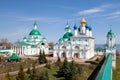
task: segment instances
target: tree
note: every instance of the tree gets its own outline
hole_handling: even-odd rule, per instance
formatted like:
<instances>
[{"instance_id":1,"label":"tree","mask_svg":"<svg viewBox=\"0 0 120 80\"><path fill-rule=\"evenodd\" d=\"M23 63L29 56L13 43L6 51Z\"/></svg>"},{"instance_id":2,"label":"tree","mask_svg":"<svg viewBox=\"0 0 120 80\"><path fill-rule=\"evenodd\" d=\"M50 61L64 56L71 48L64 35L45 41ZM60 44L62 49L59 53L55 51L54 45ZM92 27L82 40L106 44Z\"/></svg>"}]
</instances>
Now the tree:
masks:
<instances>
[{"instance_id":1,"label":"tree","mask_svg":"<svg viewBox=\"0 0 120 80\"><path fill-rule=\"evenodd\" d=\"M0 40L0 46L2 46L4 48L11 48L11 44L12 45L8 40L7 38L4 38Z\"/></svg>"},{"instance_id":2,"label":"tree","mask_svg":"<svg viewBox=\"0 0 120 80\"><path fill-rule=\"evenodd\" d=\"M70 74L70 69L69 64L67 60L67 59L66 57L61 68L60 69L60 76L66 77L65 78L66 80L70 80L70 76L69 72Z\"/></svg>"},{"instance_id":3,"label":"tree","mask_svg":"<svg viewBox=\"0 0 120 80\"><path fill-rule=\"evenodd\" d=\"M35 62L32 67L32 71L30 76L30 80L36 80L37 76L35 66Z\"/></svg>"},{"instance_id":4,"label":"tree","mask_svg":"<svg viewBox=\"0 0 120 80\"><path fill-rule=\"evenodd\" d=\"M47 63L47 59L46 58L44 50L42 54L41 50L40 49L39 58L38 59L40 64Z\"/></svg>"},{"instance_id":5,"label":"tree","mask_svg":"<svg viewBox=\"0 0 120 80\"><path fill-rule=\"evenodd\" d=\"M41 75L40 80L49 80L49 75L47 69L45 72L41 73Z\"/></svg>"},{"instance_id":6,"label":"tree","mask_svg":"<svg viewBox=\"0 0 120 80\"><path fill-rule=\"evenodd\" d=\"M71 78L77 74L77 69L74 63L74 62L73 60L70 64L70 74Z\"/></svg>"},{"instance_id":7,"label":"tree","mask_svg":"<svg viewBox=\"0 0 120 80\"><path fill-rule=\"evenodd\" d=\"M75 65L74 61L70 62L67 61L67 58L65 58L65 59L62 66L61 67L59 71L58 75L65 78L65 80L72 80L77 79L79 77L77 76L78 74L79 74L77 70L79 69L75 66ZM77 78L76 77L75 79L76 75L77 77Z\"/></svg>"},{"instance_id":8,"label":"tree","mask_svg":"<svg viewBox=\"0 0 120 80\"><path fill-rule=\"evenodd\" d=\"M61 60L59 56L58 57L56 63L57 66L61 66Z\"/></svg>"},{"instance_id":9,"label":"tree","mask_svg":"<svg viewBox=\"0 0 120 80\"><path fill-rule=\"evenodd\" d=\"M23 66L21 65L20 64L20 69L18 73L17 80L26 80L26 78L25 74L23 70Z\"/></svg>"},{"instance_id":10,"label":"tree","mask_svg":"<svg viewBox=\"0 0 120 80\"><path fill-rule=\"evenodd\" d=\"M43 50L43 55L44 63L47 63L47 58L46 60L45 52Z\"/></svg>"},{"instance_id":11,"label":"tree","mask_svg":"<svg viewBox=\"0 0 120 80\"><path fill-rule=\"evenodd\" d=\"M42 53L40 49L38 60L40 64L44 63Z\"/></svg>"},{"instance_id":12,"label":"tree","mask_svg":"<svg viewBox=\"0 0 120 80\"><path fill-rule=\"evenodd\" d=\"M7 72L6 77L7 80L11 80L9 72Z\"/></svg>"},{"instance_id":13,"label":"tree","mask_svg":"<svg viewBox=\"0 0 120 80\"><path fill-rule=\"evenodd\" d=\"M29 66L26 72L29 79L31 75L31 71Z\"/></svg>"},{"instance_id":14,"label":"tree","mask_svg":"<svg viewBox=\"0 0 120 80\"><path fill-rule=\"evenodd\" d=\"M49 46L52 50L54 46L54 44L55 43L51 42L50 41Z\"/></svg>"}]
</instances>

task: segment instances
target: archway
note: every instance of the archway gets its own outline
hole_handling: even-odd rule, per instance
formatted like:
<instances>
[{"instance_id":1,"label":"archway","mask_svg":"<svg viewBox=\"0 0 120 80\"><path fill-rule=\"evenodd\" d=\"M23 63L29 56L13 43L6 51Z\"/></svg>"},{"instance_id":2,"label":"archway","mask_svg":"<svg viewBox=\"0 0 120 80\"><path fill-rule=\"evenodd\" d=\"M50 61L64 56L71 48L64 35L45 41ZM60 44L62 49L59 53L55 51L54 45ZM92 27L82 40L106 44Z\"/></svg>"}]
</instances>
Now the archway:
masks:
<instances>
[{"instance_id":1,"label":"archway","mask_svg":"<svg viewBox=\"0 0 120 80\"><path fill-rule=\"evenodd\" d=\"M62 49L66 49L66 46L62 46Z\"/></svg>"},{"instance_id":2,"label":"archway","mask_svg":"<svg viewBox=\"0 0 120 80\"><path fill-rule=\"evenodd\" d=\"M66 53L64 51L62 54L62 57L66 58L64 57L66 57Z\"/></svg>"},{"instance_id":3,"label":"archway","mask_svg":"<svg viewBox=\"0 0 120 80\"><path fill-rule=\"evenodd\" d=\"M74 55L75 56L73 57L78 59L79 57L79 53L75 53Z\"/></svg>"}]
</instances>

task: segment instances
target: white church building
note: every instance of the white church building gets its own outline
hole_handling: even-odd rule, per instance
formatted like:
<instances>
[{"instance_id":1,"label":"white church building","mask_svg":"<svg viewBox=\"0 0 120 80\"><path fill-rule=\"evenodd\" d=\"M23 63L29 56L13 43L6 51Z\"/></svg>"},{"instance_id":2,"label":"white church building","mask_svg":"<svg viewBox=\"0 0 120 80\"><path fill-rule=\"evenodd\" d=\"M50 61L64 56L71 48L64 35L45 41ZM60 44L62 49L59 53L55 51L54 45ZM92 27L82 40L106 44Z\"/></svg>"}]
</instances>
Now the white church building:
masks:
<instances>
[{"instance_id":1,"label":"white church building","mask_svg":"<svg viewBox=\"0 0 120 80\"><path fill-rule=\"evenodd\" d=\"M34 24L34 28L30 31L28 38L26 37L24 37L22 41L18 41L18 42L13 45L15 46L12 46L12 49L17 51L15 52L19 55L39 55L39 51L41 50L45 52L45 54L48 54L49 52L49 47L47 43L46 38L42 36L40 32L37 28L37 25L35 20Z\"/></svg>"},{"instance_id":2,"label":"white church building","mask_svg":"<svg viewBox=\"0 0 120 80\"><path fill-rule=\"evenodd\" d=\"M74 58L79 58L88 59L94 56L94 39L92 35L92 28L86 24L88 23L86 21L83 17L80 22L80 27L76 27L78 26L74 25L74 32L71 32L71 29L69 24L67 23L66 27L65 28L65 32L63 36L64 37L61 37L55 45L54 47L53 56L55 57L59 57L57 56L61 57Z\"/></svg>"}]
</instances>

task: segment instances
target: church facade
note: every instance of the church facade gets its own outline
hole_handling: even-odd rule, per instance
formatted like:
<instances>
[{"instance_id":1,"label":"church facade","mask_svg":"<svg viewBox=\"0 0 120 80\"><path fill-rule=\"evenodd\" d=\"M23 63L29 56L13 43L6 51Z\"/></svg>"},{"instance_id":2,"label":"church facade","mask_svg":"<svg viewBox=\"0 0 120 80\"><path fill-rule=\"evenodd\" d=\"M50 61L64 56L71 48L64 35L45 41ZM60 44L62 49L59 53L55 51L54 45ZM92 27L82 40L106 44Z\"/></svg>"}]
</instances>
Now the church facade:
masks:
<instances>
[{"instance_id":1,"label":"church facade","mask_svg":"<svg viewBox=\"0 0 120 80\"><path fill-rule=\"evenodd\" d=\"M67 23L66 27L65 28L65 32L63 36L64 37L61 37L55 45L54 47L53 56L55 57L59 57L57 56L61 57L74 58L79 58L88 59L94 56L94 39L92 35L92 28L89 26L88 25L85 19L83 17L80 22L80 27L76 27L78 26L74 25L74 32L72 32L69 24Z\"/></svg>"},{"instance_id":2,"label":"church facade","mask_svg":"<svg viewBox=\"0 0 120 80\"><path fill-rule=\"evenodd\" d=\"M45 52L45 54L48 54L49 53L49 49L48 51L49 47L47 43L46 38L41 35L40 31L38 31L37 26L36 20L34 23L34 27L30 32L28 37L24 37L22 41L18 41L18 42L13 45L15 46L12 46L12 49L17 51L15 52L19 55L39 55L39 51L41 50Z\"/></svg>"}]
</instances>

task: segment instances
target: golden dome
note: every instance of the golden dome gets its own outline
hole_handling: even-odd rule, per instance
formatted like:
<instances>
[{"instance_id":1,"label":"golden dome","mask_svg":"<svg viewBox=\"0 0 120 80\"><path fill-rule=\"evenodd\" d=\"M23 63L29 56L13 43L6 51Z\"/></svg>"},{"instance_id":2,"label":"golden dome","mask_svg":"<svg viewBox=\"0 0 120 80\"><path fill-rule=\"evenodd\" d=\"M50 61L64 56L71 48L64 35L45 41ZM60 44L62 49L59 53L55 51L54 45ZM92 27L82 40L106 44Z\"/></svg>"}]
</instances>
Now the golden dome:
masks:
<instances>
[{"instance_id":1,"label":"golden dome","mask_svg":"<svg viewBox=\"0 0 120 80\"><path fill-rule=\"evenodd\" d=\"M84 18L85 17L83 17L80 22L82 27L85 27L86 21Z\"/></svg>"},{"instance_id":2,"label":"golden dome","mask_svg":"<svg viewBox=\"0 0 120 80\"><path fill-rule=\"evenodd\" d=\"M14 53L16 53L16 50L13 50Z\"/></svg>"}]
</instances>

